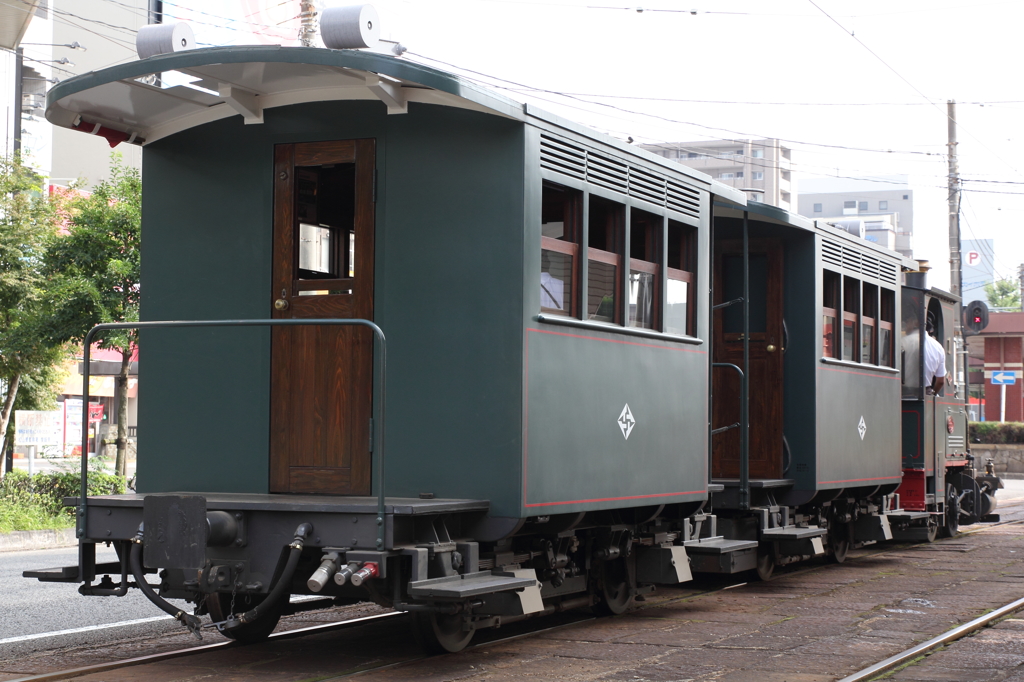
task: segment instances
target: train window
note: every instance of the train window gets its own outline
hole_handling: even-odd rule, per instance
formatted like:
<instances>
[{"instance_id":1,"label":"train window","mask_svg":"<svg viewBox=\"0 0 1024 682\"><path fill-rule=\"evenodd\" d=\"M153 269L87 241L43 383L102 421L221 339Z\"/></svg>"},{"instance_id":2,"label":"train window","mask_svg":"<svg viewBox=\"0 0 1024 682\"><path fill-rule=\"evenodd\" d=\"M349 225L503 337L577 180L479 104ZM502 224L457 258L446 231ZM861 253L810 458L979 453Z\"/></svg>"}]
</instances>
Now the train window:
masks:
<instances>
[{"instance_id":1,"label":"train window","mask_svg":"<svg viewBox=\"0 0 1024 682\"><path fill-rule=\"evenodd\" d=\"M629 296L628 326L640 328L655 329L659 298L658 291L659 287L662 238L664 221L663 217L634 208L630 214L630 254L628 292Z\"/></svg>"},{"instance_id":2,"label":"train window","mask_svg":"<svg viewBox=\"0 0 1024 682\"><path fill-rule=\"evenodd\" d=\"M822 353L824 357L837 358L838 345L836 336L839 305L839 290L840 274L826 270L823 273L823 310Z\"/></svg>"},{"instance_id":3,"label":"train window","mask_svg":"<svg viewBox=\"0 0 1024 682\"><path fill-rule=\"evenodd\" d=\"M680 222L668 220L667 265L667 279L663 328L666 333L685 335L693 329L693 322L696 305L690 305L689 291L694 285L694 261L696 230Z\"/></svg>"},{"instance_id":4,"label":"train window","mask_svg":"<svg viewBox=\"0 0 1024 682\"><path fill-rule=\"evenodd\" d=\"M860 307L860 281L845 276L843 287L843 326L842 349L842 360L857 361L856 355L858 331L858 315Z\"/></svg>"},{"instance_id":5,"label":"train window","mask_svg":"<svg viewBox=\"0 0 1024 682\"><path fill-rule=\"evenodd\" d=\"M878 305L878 286L864 283L863 288L863 300L861 322L861 363L876 364L876 353Z\"/></svg>"},{"instance_id":6,"label":"train window","mask_svg":"<svg viewBox=\"0 0 1024 682\"><path fill-rule=\"evenodd\" d=\"M886 367L894 367L894 355L893 351L894 337L895 302L895 292L884 288L881 292L879 328L879 364Z\"/></svg>"},{"instance_id":7,"label":"train window","mask_svg":"<svg viewBox=\"0 0 1024 682\"><path fill-rule=\"evenodd\" d=\"M626 206L591 194L589 207L587 271L588 275L587 308L588 319L606 322L620 322L621 316L618 303L621 286L622 256Z\"/></svg>"},{"instance_id":8,"label":"train window","mask_svg":"<svg viewBox=\"0 0 1024 682\"><path fill-rule=\"evenodd\" d=\"M295 211L297 222L297 293L301 296L350 294L355 271L355 164L343 163L312 167L297 168L295 175Z\"/></svg>"},{"instance_id":9,"label":"train window","mask_svg":"<svg viewBox=\"0 0 1024 682\"><path fill-rule=\"evenodd\" d=\"M577 266L582 213L582 192L545 182L542 188L542 206L541 229L542 234L540 295L542 312L576 317L578 270Z\"/></svg>"}]
</instances>

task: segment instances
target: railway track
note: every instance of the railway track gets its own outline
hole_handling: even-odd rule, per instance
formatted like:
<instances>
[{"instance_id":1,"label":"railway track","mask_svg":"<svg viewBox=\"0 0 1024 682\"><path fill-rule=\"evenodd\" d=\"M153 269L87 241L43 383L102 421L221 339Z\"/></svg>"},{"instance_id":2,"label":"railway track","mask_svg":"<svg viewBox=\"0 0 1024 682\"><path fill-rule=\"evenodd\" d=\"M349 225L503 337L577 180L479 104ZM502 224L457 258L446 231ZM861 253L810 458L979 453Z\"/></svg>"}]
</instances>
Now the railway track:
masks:
<instances>
[{"instance_id":1,"label":"railway track","mask_svg":"<svg viewBox=\"0 0 1024 682\"><path fill-rule=\"evenodd\" d=\"M867 682L875 679L880 675L929 652L970 635L1019 610L1024 608L1024 598L1014 601L995 610L927 641L905 650L882 661L841 679L839 682Z\"/></svg>"},{"instance_id":2,"label":"railway track","mask_svg":"<svg viewBox=\"0 0 1024 682\"><path fill-rule=\"evenodd\" d=\"M228 640L216 643L18 678L9 682L52 682L179 659L221 649L239 648L245 645ZM841 682L860 682L868 680L925 653L980 629L1011 612L1024 607L1023 598L937 637L844 678ZM502 629L479 633L484 636L467 650L478 649L575 626L595 619L588 614L570 613L560 616L569 620L550 625L555 616L519 623ZM396 621L406 614L390 612L274 633L270 638L271 642L363 627L386 621ZM430 656L420 654L398 660L348 671L323 680L339 680L409 665L425 660ZM658 601L657 605L692 600L728 590L741 589L749 583L734 581L728 584ZM907 550L908 543L901 543L875 549L871 548L847 559L851 564L890 553ZM828 565L816 564L792 567L775 575L771 582L829 569ZM1024 523L1024 520L1013 519L962 532L957 538L983 533L994 527ZM1024 498L1005 501L1020 504Z\"/></svg>"}]
</instances>

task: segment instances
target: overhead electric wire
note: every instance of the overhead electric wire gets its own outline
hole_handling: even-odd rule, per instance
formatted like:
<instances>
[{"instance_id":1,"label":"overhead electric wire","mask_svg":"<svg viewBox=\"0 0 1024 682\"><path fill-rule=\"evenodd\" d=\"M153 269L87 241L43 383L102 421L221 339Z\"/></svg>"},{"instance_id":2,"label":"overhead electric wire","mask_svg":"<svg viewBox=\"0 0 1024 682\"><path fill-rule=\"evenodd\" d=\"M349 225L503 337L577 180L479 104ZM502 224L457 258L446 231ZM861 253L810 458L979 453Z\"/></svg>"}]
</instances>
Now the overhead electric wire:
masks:
<instances>
[{"instance_id":1,"label":"overhead electric wire","mask_svg":"<svg viewBox=\"0 0 1024 682\"><path fill-rule=\"evenodd\" d=\"M936 104L918 88L883 59L855 35L853 31L849 31L839 22L830 15L813 0L806 0L839 27L844 33L848 33L852 38L887 68L928 102L937 108L948 121L950 119L949 114ZM997 159L1005 164L1015 173L1021 175L1018 170L988 147L976 136L957 122L953 121L957 128L962 130Z\"/></svg>"},{"instance_id":2,"label":"overhead electric wire","mask_svg":"<svg viewBox=\"0 0 1024 682\"><path fill-rule=\"evenodd\" d=\"M925 152L909 150L884 150L796 140L787 138L740 131L670 118L656 114L632 110L601 102L593 102L558 91L530 86L455 65L448 62L409 51L407 54L448 66L461 71L497 81L508 83L533 92L541 92L579 101L588 104L609 108L633 115L649 117L680 125L687 125L720 132L725 132L743 137L755 137L765 139L777 139L786 143L863 152L928 156L944 156L943 152ZM502 89L509 89L499 85L494 85Z\"/></svg>"}]
</instances>

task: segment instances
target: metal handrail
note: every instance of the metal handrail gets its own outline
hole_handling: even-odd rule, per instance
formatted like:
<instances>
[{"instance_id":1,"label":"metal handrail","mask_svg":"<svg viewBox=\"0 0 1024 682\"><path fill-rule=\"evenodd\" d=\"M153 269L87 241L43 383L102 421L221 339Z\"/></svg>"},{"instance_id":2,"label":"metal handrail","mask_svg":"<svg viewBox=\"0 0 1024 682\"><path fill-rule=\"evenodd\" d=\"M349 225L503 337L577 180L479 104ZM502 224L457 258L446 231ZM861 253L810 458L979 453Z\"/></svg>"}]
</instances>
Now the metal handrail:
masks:
<instances>
[{"instance_id":1,"label":"metal handrail","mask_svg":"<svg viewBox=\"0 0 1024 682\"><path fill-rule=\"evenodd\" d=\"M384 433L386 378L386 341L383 331L374 323L368 320L355 318L349 319L312 318L308 319L246 319L224 320L160 321L121 323L105 323L94 326L84 338L81 481L80 502L77 511L76 537L83 538L86 533L86 516L88 493L88 421L90 362L90 352L94 337L101 331L116 330L185 327L309 326L315 325L362 326L370 328L374 333L379 344L379 379L380 383L376 414L374 420L373 450L376 460L376 476L378 488L377 549L384 550L385 528L384 444Z\"/></svg>"}]
</instances>

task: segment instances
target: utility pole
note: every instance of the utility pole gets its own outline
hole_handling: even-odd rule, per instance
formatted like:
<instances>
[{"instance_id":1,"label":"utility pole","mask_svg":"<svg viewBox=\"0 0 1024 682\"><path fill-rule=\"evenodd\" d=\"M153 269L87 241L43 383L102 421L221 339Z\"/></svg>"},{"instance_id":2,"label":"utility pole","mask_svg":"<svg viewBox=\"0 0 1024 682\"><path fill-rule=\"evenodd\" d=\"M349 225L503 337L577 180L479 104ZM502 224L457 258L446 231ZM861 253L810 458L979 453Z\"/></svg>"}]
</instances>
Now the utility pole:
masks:
<instances>
[{"instance_id":1,"label":"utility pole","mask_svg":"<svg viewBox=\"0 0 1024 682\"><path fill-rule=\"evenodd\" d=\"M960 232L959 227L959 179L957 157L956 120L955 101L951 100L947 102L948 156L948 177L949 237L951 276L951 293L958 297L962 297L962 278ZM959 321L956 327L959 333Z\"/></svg>"},{"instance_id":2,"label":"utility pole","mask_svg":"<svg viewBox=\"0 0 1024 682\"><path fill-rule=\"evenodd\" d=\"M956 119L955 101L949 100L947 104L948 158L949 171L948 186L950 267L951 267L950 285L951 293L958 298L962 298L962 270L959 219L960 185L957 160ZM969 393L967 382L969 370L969 356L963 333L962 320L963 302L962 299L954 317L952 343L953 366L952 370L954 393L959 396L962 384Z\"/></svg>"},{"instance_id":3,"label":"utility pole","mask_svg":"<svg viewBox=\"0 0 1024 682\"><path fill-rule=\"evenodd\" d=\"M317 13L314 0L300 0L300 11L301 25L299 35L299 39L302 46L309 47L313 47L316 35L316 21Z\"/></svg>"}]
</instances>

